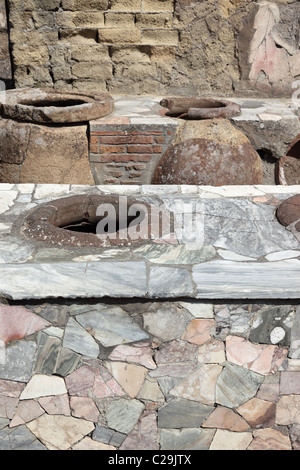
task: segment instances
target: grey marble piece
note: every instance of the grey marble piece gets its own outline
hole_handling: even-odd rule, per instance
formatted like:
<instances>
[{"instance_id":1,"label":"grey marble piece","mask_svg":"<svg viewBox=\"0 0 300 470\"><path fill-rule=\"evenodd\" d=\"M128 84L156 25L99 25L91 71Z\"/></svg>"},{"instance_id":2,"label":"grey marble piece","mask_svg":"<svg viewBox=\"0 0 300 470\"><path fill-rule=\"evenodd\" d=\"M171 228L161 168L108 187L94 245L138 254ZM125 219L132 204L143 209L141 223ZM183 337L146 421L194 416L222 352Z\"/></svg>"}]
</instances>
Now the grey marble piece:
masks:
<instances>
[{"instance_id":1,"label":"grey marble piece","mask_svg":"<svg viewBox=\"0 0 300 470\"><path fill-rule=\"evenodd\" d=\"M187 400L178 398L171 401L158 410L158 428L195 428L200 427L205 420L213 410L213 407Z\"/></svg>"},{"instance_id":2,"label":"grey marble piece","mask_svg":"<svg viewBox=\"0 0 300 470\"><path fill-rule=\"evenodd\" d=\"M191 295L193 292L193 288L189 271L185 269L162 267L153 267L150 271L149 292L150 296L156 297L163 296L161 297L171 296L169 297L184 296Z\"/></svg>"},{"instance_id":3,"label":"grey marble piece","mask_svg":"<svg viewBox=\"0 0 300 470\"><path fill-rule=\"evenodd\" d=\"M231 408L235 408L249 400L255 396L264 379L261 375L248 370L242 367L227 363L218 377L216 385L216 402L221 405Z\"/></svg>"},{"instance_id":4,"label":"grey marble piece","mask_svg":"<svg viewBox=\"0 0 300 470\"><path fill-rule=\"evenodd\" d=\"M0 379L4 379L11 380L19 382L26 382L31 378L33 371L34 360L36 351L36 343L32 341L25 342L23 341L16 341L7 345L5 352L5 363L0 365Z\"/></svg>"},{"instance_id":5,"label":"grey marble piece","mask_svg":"<svg viewBox=\"0 0 300 470\"><path fill-rule=\"evenodd\" d=\"M300 261L296 260L290 260L270 263L240 262L221 261L217 260L193 266L193 279L197 286L197 298L214 298L218 299L233 298L239 299L268 298L300 298Z\"/></svg>"},{"instance_id":6,"label":"grey marble piece","mask_svg":"<svg viewBox=\"0 0 300 470\"><path fill-rule=\"evenodd\" d=\"M128 297L135 296L143 296L147 293L146 267L144 262L115 262L89 263L86 272L86 293L90 296L102 296L118 294L118 296L124 296Z\"/></svg>"},{"instance_id":7,"label":"grey marble piece","mask_svg":"<svg viewBox=\"0 0 300 470\"><path fill-rule=\"evenodd\" d=\"M92 336L96 338L104 347L109 347L117 345L149 339L149 335L145 332L121 309L117 307L110 307L112 308L101 309L99 308L95 311L81 314L76 316L76 320L88 331L91 331Z\"/></svg>"},{"instance_id":8,"label":"grey marble piece","mask_svg":"<svg viewBox=\"0 0 300 470\"><path fill-rule=\"evenodd\" d=\"M216 430L191 428L189 429L162 429L160 443L161 441L161 450L208 450L212 441L215 431Z\"/></svg>"},{"instance_id":9,"label":"grey marble piece","mask_svg":"<svg viewBox=\"0 0 300 470\"><path fill-rule=\"evenodd\" d=\"M72 318L70 318L66 327L63 343L63 347L70 349L75 352L91 358L97 358L99 353L99 347L93 337L81 326Z\"/></svg>"}]
</instances>

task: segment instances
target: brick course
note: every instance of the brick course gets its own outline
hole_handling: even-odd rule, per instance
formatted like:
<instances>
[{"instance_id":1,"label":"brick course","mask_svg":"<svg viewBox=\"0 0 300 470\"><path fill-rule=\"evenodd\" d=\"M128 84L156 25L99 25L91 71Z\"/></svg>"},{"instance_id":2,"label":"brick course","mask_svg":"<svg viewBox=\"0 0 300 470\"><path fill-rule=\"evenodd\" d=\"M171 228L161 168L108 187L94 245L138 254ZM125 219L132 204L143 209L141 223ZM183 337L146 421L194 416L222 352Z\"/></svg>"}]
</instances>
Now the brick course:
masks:
<instances>
[{"instance_id":1,"label":"brick course","mask_svg":"<svg viewBox=\"0 0 300 470\"><path fill-rule=\"evenodd\" d=\"M174 134L174 129L165 128L160 126L146 125L142 126L141 128L126 124L113 126L103 122L103 124L95 124L91 123L90 140L90 162L92 169L96 184L149 184L154 170L159 160L170 143Z\"/></svg>"}]
</instances>

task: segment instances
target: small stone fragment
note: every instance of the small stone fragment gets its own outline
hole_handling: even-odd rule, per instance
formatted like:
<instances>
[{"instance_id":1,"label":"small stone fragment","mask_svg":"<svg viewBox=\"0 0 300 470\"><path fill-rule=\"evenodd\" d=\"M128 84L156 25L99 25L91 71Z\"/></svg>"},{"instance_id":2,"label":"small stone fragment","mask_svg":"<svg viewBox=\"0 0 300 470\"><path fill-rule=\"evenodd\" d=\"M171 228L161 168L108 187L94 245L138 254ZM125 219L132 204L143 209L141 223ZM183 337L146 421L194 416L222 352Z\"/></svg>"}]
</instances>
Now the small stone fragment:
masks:
<instances>
[{"instance_id":1,"label":"small stone fragment","mask_svg":"<svg viewBox=\"0 0 300 470\"><path fill-rule=\"evenodd\" d=\"M19 400L25 400L34 398L38 398L43 396L62 395L68 392L67 391L64 380L63 378L55 376L48 376L44 375L36 374L30 380L21 395Z\"/></svg>"},{"instance_id":2,"label":"small stone fragment","mask_svg":"<svg viewBox=\"0 0 300 470\"><path fill-rule=\"evenodd\" d=\"M28 429L50 450L67 450L70 448L84 437L94 430L94 424L85 420L72 417L45 414L35 420L27 424Z\"/></svg>"},{"instance_id":3,"label":"small stone fragment","mask_svg":"<svg viewBox=\"0 0 300 470\"><path fill-rule=\"evenodd\" d=\"M231 409L220 406L218 406L211 414L202 425L202 427L207 428L213 428L226 429L230 431L241 432L248 431L249 427L248 423L240 416Z\"/></svg>"},{"instance_id":4,"label":"small stone fragment","mask_svg":"<svg viewBox=\"0 0 300 470\"><path fill-rule=\"evenodd\" d=\"M214 437L211 445L209 450L246 450L251 442L252 440L252 433L248 432L230 432L232 431L218 429Z\"/></svg>"},{"instance_id":5,"label":"small stone fragment","mask_svg":"<svg viewBox=\"0 0 300 470\"><path fill-rule=\"evenodd\" d=\"M253 432L253 436L254 438L247 450L268 450L272 451L277 450L292 450L291 443L289 437L284 435L279 431L275 429L269 428L259 429Z\"/></svg>"},{"instance_id":6,"label":"small stone fragment","mask_svg":"<svg viewBox=\"0 0 300 470\"><path fill-rule=\"evenodd\" d=\"M258 398L253 398L242 405L238 407L236 411L247 421L252 428L261 427L273 426L275 422L276 405L270 402L265 401Z\"/></svg>"},{"instance_id":7,"label":"small stone fragment","mask_svg":"<svg viewBox=\"0 0 300 470\"><path fill-rule=\"evenodd\" d=\"M211 333L213 328L215 324L214 320L200 319L196 319L191 321L181 338L182 339L199 346L205 343L211 339Z\"/></svg>"}]
</instances>

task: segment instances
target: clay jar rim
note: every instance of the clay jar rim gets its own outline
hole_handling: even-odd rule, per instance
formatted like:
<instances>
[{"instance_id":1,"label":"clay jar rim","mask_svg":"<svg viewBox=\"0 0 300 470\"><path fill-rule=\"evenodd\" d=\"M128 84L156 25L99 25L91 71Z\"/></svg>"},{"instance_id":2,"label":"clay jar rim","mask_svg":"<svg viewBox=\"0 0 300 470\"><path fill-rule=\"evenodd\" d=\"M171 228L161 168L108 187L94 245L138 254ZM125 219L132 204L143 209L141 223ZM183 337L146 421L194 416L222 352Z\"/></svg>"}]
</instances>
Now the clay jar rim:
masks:
<instances>
[{"instance_id":1,"label":"clay jar rim","mask_svg":"<svg viewBox=\"0 0 300 470\"><path fill-rule=\"evenodd\" d=\"M170 98L165 98L159 102L161 106L168 109L167 115L178 118L193 119L205 119L228 118L240 115L242 110L238 104L228 100L198 97L172 97Z\"/></svg>"},{"instance_id":2,"label":"clay jar rim","mask_svg":"<svg viewBox=\"0 0 300 470\"><path fill-rule=\"evenodd\" d=\"M0 115L4 118L8 118L19 121L30 122L43 124L61 124L85 122L103 117L112 113L114 109L114 100L109 94L103 93L89 93L64 90L58 90L46 88L22 88L4 91L0 93ZM49 106L49 102L61 102L66 101L66 106ZM82 103L69 106L67 104L71 101L79 101ZM48 106L42 106L43 100Z\"/></svg>"},{"instance_id":3,"label":"clay jar rim","mask_svg":"<svg viewBox=\"0 0 300 470\"><path fill-rule=\"evenodd\" d=\"M137 239L132 239L128 236L121 240L117 232L104 240L93 233L86 233L76 232L63 228L61 228L84 219L95 224L102 218L96 215L97 208L102 204L112 204L118 215L119 203L120 200L118 196L86 195L76 195L74 196L64 197L41 205L31 211L25 218L22 223L21 232L25 237L35 241L43 242L48 245L56 246L79 247L99 247L122 246L130 245L145 242L149 242L151 235L151 225L150 217L148 217L148 231L147 236ZM145 207L146 211L150 214L151 208L149 204L133 199L126 198L127 208L134 204L139 204Z\"/></svg>"}]
</instances>

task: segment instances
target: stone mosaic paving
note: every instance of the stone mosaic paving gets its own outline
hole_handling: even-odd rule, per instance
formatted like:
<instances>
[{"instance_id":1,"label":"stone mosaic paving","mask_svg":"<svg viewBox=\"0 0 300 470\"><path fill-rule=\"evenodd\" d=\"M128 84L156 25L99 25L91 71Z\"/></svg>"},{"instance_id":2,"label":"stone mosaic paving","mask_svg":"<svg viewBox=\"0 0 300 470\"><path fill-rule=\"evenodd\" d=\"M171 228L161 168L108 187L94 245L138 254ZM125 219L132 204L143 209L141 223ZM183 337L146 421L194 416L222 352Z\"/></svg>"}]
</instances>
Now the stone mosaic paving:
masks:
<instances>
[{"instance_id":1,"label":"stone mosaic paving","mask_svg":"<svg viewBox=\"0 0 300 470\"><path fill-rule=\"evenodd\" d=\"M8 298L16 300L55 297L86 298L107 296L120 297L166 298L184 296L196 298L244 299L269 298L299 298L299 272L300 244L292 233L278 222L275 213L282 201L299 192L299 186L198 187L194 186L104 186L95 187L60 185L13 185L1 184L0 189L0 263L1 281L0 292ZM164 208L171 212L179 223L174 233L134 246L123 246L115 248L81 248L51 246L24 238L21 234L18 219L40 204L57 198L75 194L116 194L133 197L138 201ZM191 215L187 227L194 217L202 228L194 242L189 242L181 228L184 223L184 211Z\"/></svg>"},{"instance_id":2,"label":"stone mosaic paving","mask_svg":"<svg viewBox=\"0 0 300 470\"><path fill-rule=\"evenodd\" d=\"M202 303L198 301L179 300L160 302L140 301L88 303L56 302L38 302L19 305L0 304L0 450L217 450L221 449L244 450L300 450L300 308L295 304L257 303Z\"/></svg>"}]
</instances>

